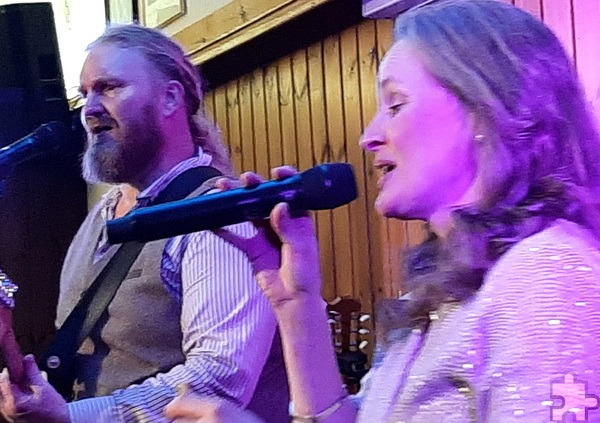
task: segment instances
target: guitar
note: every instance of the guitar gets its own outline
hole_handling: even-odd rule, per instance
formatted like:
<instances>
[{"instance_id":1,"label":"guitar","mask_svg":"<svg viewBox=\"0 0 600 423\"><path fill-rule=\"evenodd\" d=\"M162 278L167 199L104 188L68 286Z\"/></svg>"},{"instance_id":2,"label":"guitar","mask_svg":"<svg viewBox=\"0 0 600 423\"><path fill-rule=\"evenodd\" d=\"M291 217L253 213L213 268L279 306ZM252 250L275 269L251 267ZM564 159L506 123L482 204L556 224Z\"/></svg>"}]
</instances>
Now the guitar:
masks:
<instances>
[{"instance_id":1,"label":"guitar","mask_svg":"<svg viewBox=\"0 0 600 423\"><path fill-rule=\"evenodd\" d=\"M23 363L23 356L14 334L13 327L12 310L15 306L14 295L18 290L18 286L12 282L4 272L0 271L0 347L10 376L10 380L14 383L20 384L23 379L24 372Z\"/></svg>"},{"instance_id":2,"label":"guitar","mask_svg":"<svg viewBox=\"0 0 600 423\"><path fill-rule=\"evenodd\" d=\"M366 336L371 332L364 327L364 323L370 320L370 316L361 312L361 303L354 299L339 297L327 304L328 320L330 325L339 368L349 393L356 393L360 387L360 379L366 374L369 369L369 363L367 354L363 350L369 345Z\"/></svg>"}]
</instances>

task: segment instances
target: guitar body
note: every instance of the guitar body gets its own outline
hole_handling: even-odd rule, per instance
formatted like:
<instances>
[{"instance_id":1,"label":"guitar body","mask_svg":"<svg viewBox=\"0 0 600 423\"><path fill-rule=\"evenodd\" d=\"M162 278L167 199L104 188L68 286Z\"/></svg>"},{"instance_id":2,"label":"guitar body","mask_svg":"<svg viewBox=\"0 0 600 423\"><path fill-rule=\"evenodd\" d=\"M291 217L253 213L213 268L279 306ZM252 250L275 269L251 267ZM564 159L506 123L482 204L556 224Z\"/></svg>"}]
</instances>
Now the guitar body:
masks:
<instances>
[{"instance_id":1,"label":"guitar body","mask_svg":"<svg viewBox=\"0 0 600 423\"><path fill-rule=\"evenodd\" d=\"M12 282L5 273L0 270L0 345L7 369L8 369L11 381L18 384L23 380L24 371L23 366L23 356L14 334L13 327L12 310L14 307L14 295L19 288Z\"/></svg>"},{"instance_id":2,"label":"guitar body","mask_svg":"<svg viewBox=\"0 0 600 423\"><path fill-rule=\"evenodd\" d=\"M369 333L366 329L362 328L362 322L368 320L370 317L361 312L361 304L357 300L349 298L338 298L328 304L327 309L339 368L347 388L350 393L356 393L360 387L360 381L369 369L369 363L368 356L362 350L367 343L362 337Z\"/></svg>"}]
</instances>

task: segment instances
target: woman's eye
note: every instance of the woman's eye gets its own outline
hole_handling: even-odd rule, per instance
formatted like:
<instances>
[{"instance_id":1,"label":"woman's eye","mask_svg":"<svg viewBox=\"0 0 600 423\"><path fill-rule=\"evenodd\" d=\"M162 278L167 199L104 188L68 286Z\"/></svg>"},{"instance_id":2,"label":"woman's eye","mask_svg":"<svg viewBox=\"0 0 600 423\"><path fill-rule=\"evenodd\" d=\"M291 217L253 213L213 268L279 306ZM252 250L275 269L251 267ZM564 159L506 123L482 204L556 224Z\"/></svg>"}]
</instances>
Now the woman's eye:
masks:
<instances>
[{"instance_id":1,"label":"woman's eye","mask_svg":"<svg viewBox=\"0 0 600 423\"><path fill-rule=\"evenodd\" d=\"M404 104L402 103L396 103L398 104L394 104L388 107L388 111L391 116L395 115L400 111Z\"/></svg>"}]
</instances>

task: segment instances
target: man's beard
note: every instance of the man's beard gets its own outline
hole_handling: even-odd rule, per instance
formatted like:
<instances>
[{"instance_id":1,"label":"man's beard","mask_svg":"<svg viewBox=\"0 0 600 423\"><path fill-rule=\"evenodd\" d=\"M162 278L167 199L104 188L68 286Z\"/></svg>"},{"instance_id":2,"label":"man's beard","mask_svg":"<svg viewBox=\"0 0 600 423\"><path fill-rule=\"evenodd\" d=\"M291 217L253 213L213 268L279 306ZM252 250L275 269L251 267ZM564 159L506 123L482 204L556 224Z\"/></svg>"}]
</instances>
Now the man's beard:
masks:
<instances>
[{"instance_id":1,"label":"man's beard","mask_svg":"<svg viewBox=\"0 0 600 423\"><path fill-rule=\"evenodd\" d=\"M157 122L155 108L151 105L146 105L141 109L140 119L130 120L127 124L111 131L120 131L116 138L109 131L88 137L88 144L83 156L82 165L83 178L89 183L129 183L137 181L140 177L155 160L160 150L162 136Z\"/></svg>"}]
</instances>

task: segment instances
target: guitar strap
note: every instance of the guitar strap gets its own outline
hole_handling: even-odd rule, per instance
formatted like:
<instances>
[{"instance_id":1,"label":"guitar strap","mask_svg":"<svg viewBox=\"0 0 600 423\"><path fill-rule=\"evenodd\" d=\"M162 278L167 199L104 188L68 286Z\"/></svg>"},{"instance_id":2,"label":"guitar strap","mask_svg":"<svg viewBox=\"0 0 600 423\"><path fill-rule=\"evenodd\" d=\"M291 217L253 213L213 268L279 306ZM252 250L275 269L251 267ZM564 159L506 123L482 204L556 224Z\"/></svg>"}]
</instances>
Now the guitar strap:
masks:
<instances>
[{"instance_id":1,"label":"guitar strap","mask_svg":"<svg viewBox=\"0 0 600 423\"><path fill-rule=\"evenodd\" d=\"M131 241L121 245L117 251L82 296L63 324L57 331L52 342L40 360L39 367L48 374L48 380L57 391L66 398L70 398L76 374L76 360L77 352L84 340L88 337L114 297L117 291L145 244L137 241ZM185 198L200 187L205 182L210 179L222 175L217 169L207 166L202 166L189 169L176 177L157 196L150 205L155 205Z\"/></svg>"}]
</instances>

